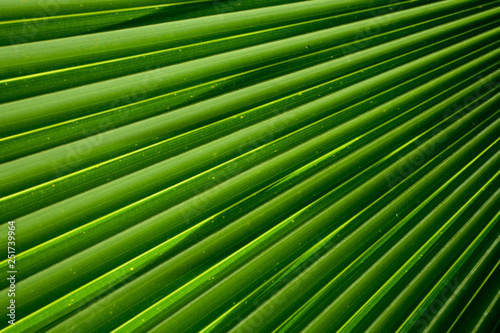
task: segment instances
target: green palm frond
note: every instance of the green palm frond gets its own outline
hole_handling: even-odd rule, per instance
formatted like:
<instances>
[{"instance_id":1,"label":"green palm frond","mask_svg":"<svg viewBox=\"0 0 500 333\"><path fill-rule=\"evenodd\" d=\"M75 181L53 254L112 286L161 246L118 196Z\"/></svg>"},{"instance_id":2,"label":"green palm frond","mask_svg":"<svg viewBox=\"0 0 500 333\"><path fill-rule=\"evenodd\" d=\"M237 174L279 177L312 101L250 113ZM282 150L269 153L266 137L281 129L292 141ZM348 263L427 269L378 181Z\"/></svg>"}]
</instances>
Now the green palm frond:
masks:
<instances>
[{"instance_id":1,"label":"green palm frond","mask_svg":"<svg viewBox=\"0 0 500 333\"><path fill-rule=\"evenodd\" d=\"M0 300L3 310L2 332L495 332L500 316L500 84L500 0L293 0L165 1L155 0L69 1L1 0L0 11L0 248L4 248Z\"/></svg>"}]
</instances>

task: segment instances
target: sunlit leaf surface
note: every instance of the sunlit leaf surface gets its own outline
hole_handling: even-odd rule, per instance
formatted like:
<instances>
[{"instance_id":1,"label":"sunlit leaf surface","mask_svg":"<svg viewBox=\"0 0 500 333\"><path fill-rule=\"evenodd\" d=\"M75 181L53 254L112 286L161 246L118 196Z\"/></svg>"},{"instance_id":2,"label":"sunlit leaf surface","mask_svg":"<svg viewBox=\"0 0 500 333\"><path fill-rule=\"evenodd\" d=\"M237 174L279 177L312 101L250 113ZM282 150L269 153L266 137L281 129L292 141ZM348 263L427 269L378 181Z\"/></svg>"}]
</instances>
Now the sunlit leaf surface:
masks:
<instances>
[{"instance_id":1,"label":"sunlit leaf surface","mask_svg":"<svg viewBox=\"0 0 500 333\"><path fill-rule=\"evenodd\" d=\"M500 0L230 0L226 1L164 0L0 0L0 247L2 251L1 332L420 332L493 332L500 327Z\"/></svg>"}]
</instances>

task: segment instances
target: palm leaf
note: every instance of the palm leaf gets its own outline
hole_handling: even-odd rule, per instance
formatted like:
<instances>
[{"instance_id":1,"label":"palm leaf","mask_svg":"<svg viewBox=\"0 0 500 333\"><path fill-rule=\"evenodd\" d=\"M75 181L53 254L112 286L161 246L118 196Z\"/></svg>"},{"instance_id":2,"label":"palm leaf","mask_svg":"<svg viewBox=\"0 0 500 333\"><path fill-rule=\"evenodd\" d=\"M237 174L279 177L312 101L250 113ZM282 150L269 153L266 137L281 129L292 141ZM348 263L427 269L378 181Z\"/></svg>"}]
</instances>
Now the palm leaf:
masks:
<instances>
[{"instance_id":1,"label":"palm leaf","mask_svg":"<svg viewBox=\"0 0 500 333\"><path fill-rule=\"evenodd\" d=\"M15 263L7 257L0 264L7 277L15 275L15 296L11 279L2 279L3 332L328 332L391 332L494 331L499 317L500 189L499 95L500 63L500 0L389 1L383 0L195 1L25 1L4 0L0 5L0 177L1 247L15 254ZM15 311L6 308L15 299Z\"/></svg>"}]
</instances>

